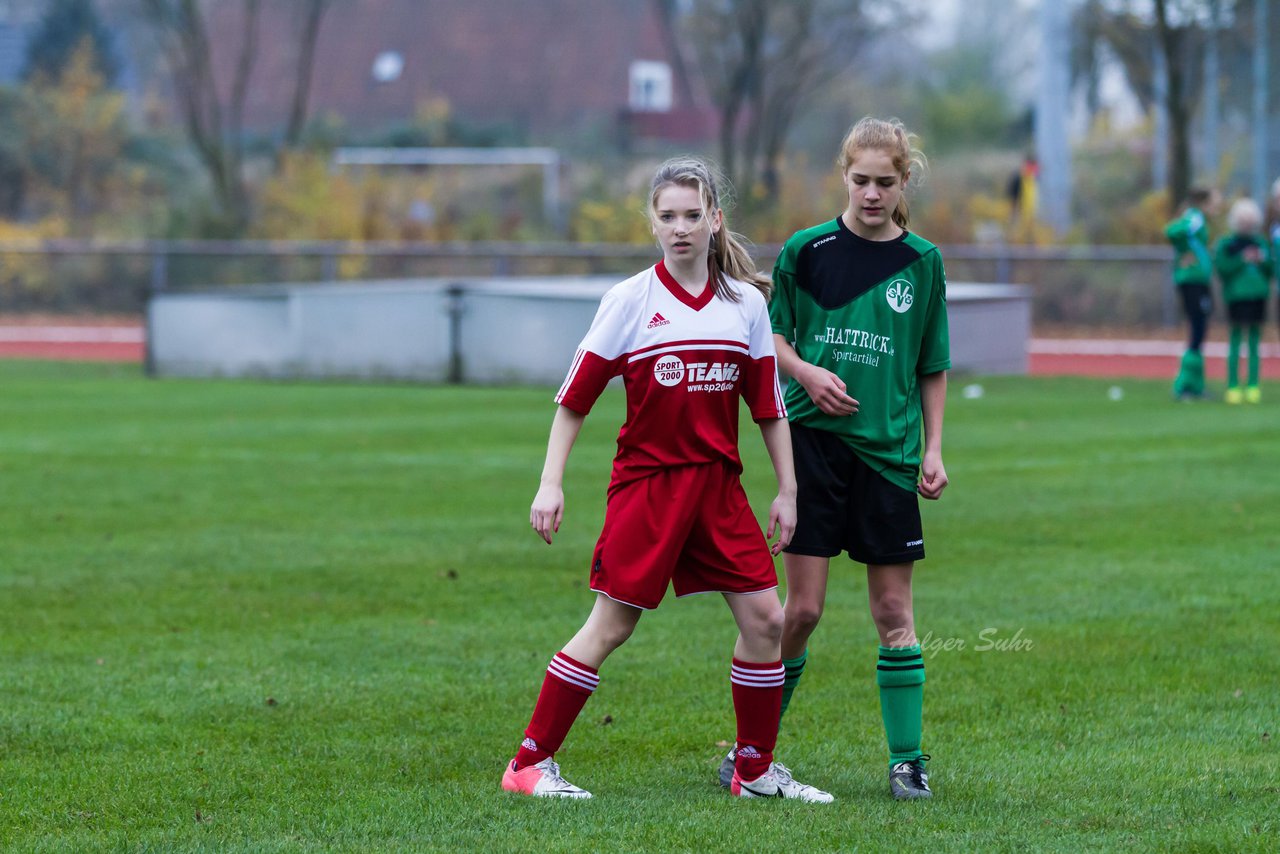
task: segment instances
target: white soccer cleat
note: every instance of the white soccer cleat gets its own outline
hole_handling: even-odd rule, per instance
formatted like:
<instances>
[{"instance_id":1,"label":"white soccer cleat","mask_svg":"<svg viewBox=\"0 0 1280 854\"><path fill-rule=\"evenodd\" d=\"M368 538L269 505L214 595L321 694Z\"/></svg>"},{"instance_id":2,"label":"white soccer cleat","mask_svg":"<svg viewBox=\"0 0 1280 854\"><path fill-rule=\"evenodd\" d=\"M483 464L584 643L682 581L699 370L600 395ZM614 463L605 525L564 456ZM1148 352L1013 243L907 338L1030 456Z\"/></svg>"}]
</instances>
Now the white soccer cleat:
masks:
<instances>
[{"instance_id":1,"label":"white soccer cleat","mask_svg":"<svg viewBox=\"0 0 1280 854\"><path fill-rule=\"evenodd\" d=\"M795 781L787 767L775 762L770 764L769 769L757 779L752 781L742 781L735 771L730 788L731 793L736 796L746 798L775 798L792 799L816 803L830 803L835 800L832 795L815 787Z\"/></svg>"},{"instance_id":2,"label":"white soccer cleat","mask_svg":"<svg viewBox=\"0 0 1280 854\"><path fill-rule=\"evenodd\" d=\"M507 791L539 797L557 797L587 799L593 797L589 792L568 782L560 776L558 765L550 756L538 763L516 770L514 759L508 764L502 779L502 788Z\"/></svg>"}]
</instances>

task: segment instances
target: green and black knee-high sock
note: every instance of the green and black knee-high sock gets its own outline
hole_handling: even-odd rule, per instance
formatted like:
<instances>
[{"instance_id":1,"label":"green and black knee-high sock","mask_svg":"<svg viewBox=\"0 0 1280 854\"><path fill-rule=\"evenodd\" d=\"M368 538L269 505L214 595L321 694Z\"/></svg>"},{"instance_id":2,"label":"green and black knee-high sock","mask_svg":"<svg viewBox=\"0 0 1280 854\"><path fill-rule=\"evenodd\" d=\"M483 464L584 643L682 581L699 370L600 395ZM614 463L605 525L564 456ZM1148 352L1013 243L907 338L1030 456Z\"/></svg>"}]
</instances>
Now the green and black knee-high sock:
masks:
<instances>
[{"instance_id":1,"label":"green and black knee-high sock","mask_svg":"<svg viewBox=\"0 0 1280 854\"><path fill-rule=\"evenodd\" d=\"M923 688L925 681L925 670L920 646L916 644L910 647L900 648L879 647L879 657L877 669L877 683L880 689L881 708L890 756L890 764L918 759L921 755Z\"/></svg>"},{"instance_id":2,"label":"green and black knee-high sock","mask_svg":"<svg viewBox=\"0 0 1280 854\"><path fill-rule=\"evenodd\" d=\"M1230 329L1227 365L1227 374L1228 388L1234 389L1239 387L1238 373L1240 344L1243 338L1243 329L1237 325L1232 325Z\"/></svg>"},{"instance_id":3,"label":"green and black knee-high sock","mask_svg":"<svg viewBox=\"0 0 1280 854\"><path fill-rule=\"evenodd\" d=\"M1247 385L1253 387L1259 385L1260 369L1260 347L1261 327L1257 325L1251 325L1248 330L1247 339L1248 354L1247 363Z\"/></svg>"},{"instance_id":4,"label":"green and black knee-high sock","mask_svg":"<svg viewBox=\"0 0 1280 854\"><path fill-rule=\"evenodd\" d=\"M782 697L781 714L785 716L791 697L799 682L804 671L807 659L807 647L797 658L782 660L785 672Z\"/></svg>"}]
</instances>

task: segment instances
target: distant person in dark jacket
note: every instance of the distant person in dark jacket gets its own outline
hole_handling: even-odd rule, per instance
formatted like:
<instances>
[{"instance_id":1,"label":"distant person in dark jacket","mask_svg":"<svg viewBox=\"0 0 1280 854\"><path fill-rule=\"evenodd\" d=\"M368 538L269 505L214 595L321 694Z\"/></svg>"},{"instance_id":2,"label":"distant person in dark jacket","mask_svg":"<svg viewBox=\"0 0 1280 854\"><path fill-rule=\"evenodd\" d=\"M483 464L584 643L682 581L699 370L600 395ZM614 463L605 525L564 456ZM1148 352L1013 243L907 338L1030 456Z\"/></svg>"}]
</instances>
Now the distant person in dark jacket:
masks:
<instances>
[{"instance_id":1,"label":"distant person in dark jacket","mask_svg":"<svg viewBox=\"0 0 1280 854\"><path fill-rule=\"evenodd\" d=\"M1196 187L1191 190L1182 214L1166 226L1165 235L1175 250L1173 280L1179 293L1189 326L1189 339L1173 389L1175 397L1185 400L1204 397L1204 365L1201 351L1213 305L1211 292L1212 264L1209 247L1208 217L1215 213L1219 202L1217 191L1206 187Z\"/></svg>"}]
</instances>

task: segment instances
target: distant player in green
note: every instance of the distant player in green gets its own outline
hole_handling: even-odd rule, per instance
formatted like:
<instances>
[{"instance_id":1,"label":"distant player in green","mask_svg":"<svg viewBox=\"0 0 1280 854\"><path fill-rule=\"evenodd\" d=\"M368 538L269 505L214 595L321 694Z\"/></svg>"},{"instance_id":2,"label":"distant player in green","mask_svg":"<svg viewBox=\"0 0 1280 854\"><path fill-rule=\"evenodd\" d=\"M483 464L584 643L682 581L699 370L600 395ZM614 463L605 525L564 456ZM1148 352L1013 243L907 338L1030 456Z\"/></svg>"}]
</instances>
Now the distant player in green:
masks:
<instances>
[{"instance_id":1,"label":"distant player in green","mask_svg":"<svg viewBox=\"0 0 1280 854\"><path fill-rule=\"evenodd\" d=\"M1270 188L1270 196L1267 204L1266 231L1269 236L1273 273L1276 277L1277 285L1280 286L1280 179L1277 179Z\"/></svg>"},{"instance_id":2,"label":"distant player in green","mask_svg":"<svg viewBox=\"0 0 1280 854\"><path fill-rule=\"evenodd\" d=\"M1230 325L1230 339L1227 357L1227 388L1225 399L1228 404L1257 403L1262 399L1259 383L1260 365L1259 347L1273 265L1268 238L1262 232L1262 211L1253 200L1245 198L1234 202L1228 214L1229 233L1215 244L1214 267L1220 278ZM1246 336L1248 345L1248 374L1245 389L1240 388L1238 366L1240 345Z\"/></svg>"},{"instance_id":3,"label":"distant player in green","mask_svg":"<svg viewBox=\"0 0 1280 854\"><path fill-rule=\"evenodd\" d=\"M1204 364L1201 350L1213 304L1211 290L1212 264L1209 249L1209 233L1207 217L1215 214L1219 201L1216 191L1205 187L1196 187L1189 192L1187 204L1180 216L1165 227L1165 234L1175 250L1173 277L1189 324L1189 339L1174 386L1174 394L1179 400L1204 397Z\"/></svg>"},{"instance_id":4,"label":"distant player in green","mask_svg":"<svg viewBox=\"0 0 1280 854\"><path fill-rule=\"evenodd\" d=\"M936 246L905 229L909 219L904 193L914 165L924 162L901 123L867 117L855 124L843 141L838 161L849 202L840 217L796 233L785 245L773 269L775 293L769 309L781 371L791 378L785 396L791 428L798 487L796 532L784 555L787 589L782 646L785 671L783 712L805 669L808 640L823 613L830 559L843 551L866 565L871 614L879 635L877 678L889 752L889 787L895 798L931 797L921 744L924 664L914 625L911 579L915 561L925 556L918 496L937 500L948 483L942 459L942 425L950 357L943 264Z\"/></svg>"}]
</instances>

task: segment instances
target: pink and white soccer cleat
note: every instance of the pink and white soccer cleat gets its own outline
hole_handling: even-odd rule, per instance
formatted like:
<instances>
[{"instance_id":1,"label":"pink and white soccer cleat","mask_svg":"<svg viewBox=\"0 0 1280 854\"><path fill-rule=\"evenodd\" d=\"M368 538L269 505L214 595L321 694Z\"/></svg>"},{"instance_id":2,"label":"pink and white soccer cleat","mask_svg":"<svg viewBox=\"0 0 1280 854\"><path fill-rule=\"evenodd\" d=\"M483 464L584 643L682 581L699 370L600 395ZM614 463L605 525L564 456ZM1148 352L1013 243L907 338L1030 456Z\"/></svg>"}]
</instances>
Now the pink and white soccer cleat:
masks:
<instances>
[{"instance_id":1,"label":"pink and white soccer cleat","mask_svg":"<svg viewBox=\"0 0 1280 854\"><path fill-rule=\"evenodd\" d=\"M538 763L516 770L514 759L508 764L502 780L502 789L511 792L540 797L558 797L588 799L592 797L589 792L570 783L560 776L558 763L549 757Z\"/></svg>"},{"instance_id":2,"label":"pink and white soccer cleat","mask_svg":"<svg viewBox=\"0 0 1280 854\"><path fill-rule=\"evenodd\" d=\"M792 799L817 803L830 803L835 799L832 795L815 787L795 781L787 767L775 762L770 764L768 770L754 781L742 781L735 770L730 787L731 793L735 796L746 798L775 798Z\"/></svg>"}]
</instances>

